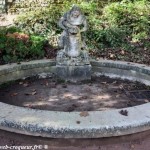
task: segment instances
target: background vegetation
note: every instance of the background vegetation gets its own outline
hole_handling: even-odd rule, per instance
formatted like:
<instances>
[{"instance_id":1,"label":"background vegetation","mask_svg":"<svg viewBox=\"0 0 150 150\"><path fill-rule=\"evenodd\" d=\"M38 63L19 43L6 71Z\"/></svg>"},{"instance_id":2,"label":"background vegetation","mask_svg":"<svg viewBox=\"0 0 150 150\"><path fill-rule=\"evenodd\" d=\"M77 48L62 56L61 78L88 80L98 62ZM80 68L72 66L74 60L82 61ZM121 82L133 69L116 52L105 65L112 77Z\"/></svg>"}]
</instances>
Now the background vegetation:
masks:
<instances>
[{"instance_id":1,"label":"background vegetation","mask_svg":"<svg viewBox=\"0 0 150 150\"><path fill-rule=\"evenodd\" d=\"M41 7L33 11L32 10L23 13L19 15L15 22L15 30L7 29L1 32L0 36L0 53L4 62L12 62L30 59L36 59L45 57L49 58L53 58L56 54L58 47L58 38L62 31L57 24L59 19L65 12L71 8L72 4L77 4L82 10L86 16L89 24L89 28L86 34L84 35L88 38L86 42L88 46L91 57L98 58L106 58L116 60L122 60L150 64L149 58L150 54L150 2L147 0L107 0L103 1L95 0L71 0L69 1L63 1L63 3L50 3L45 7ZM13 33L18 34L18 36L14 36Z\"/></svg>"}]
</instances>

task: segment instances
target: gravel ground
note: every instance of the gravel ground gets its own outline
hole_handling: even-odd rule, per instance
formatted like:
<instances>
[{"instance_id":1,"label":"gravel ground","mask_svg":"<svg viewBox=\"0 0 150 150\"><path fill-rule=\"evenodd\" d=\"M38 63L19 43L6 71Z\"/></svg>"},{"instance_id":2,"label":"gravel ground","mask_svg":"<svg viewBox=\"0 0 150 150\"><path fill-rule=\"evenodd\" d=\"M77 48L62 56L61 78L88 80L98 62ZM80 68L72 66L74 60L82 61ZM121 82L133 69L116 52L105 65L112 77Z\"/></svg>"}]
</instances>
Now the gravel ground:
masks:
<instances>
[{"instance_id":1,"label":"gravel ground","mask_svg":"<svg viewBox=\"0 0 150 150\"><path fill-rule=\"evenodd\" d=\"M40 149L45 150L43 149L54 150L150 150L150 131L148 131L136 134L126 136L109 138L91 139L52 139L37 137L28 136L4 131L0 130L0 146L6 146L4 145L13 146L32 146L32 148Z\"/></svg>"}]
</instances>

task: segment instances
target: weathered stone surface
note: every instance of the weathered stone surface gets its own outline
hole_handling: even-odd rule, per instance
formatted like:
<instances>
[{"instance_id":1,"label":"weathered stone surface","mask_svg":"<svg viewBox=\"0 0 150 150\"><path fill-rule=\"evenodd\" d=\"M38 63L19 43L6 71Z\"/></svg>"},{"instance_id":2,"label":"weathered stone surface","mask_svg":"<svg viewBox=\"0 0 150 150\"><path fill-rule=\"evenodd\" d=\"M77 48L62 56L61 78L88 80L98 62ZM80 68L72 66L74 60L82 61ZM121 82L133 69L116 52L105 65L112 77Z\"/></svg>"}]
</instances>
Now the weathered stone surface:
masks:
<instances>
[{"instance_id":1,"label":"weathered stone surface","mask_svg":"<svg viewBox=\"0 0 150 150\"><path fill-rule=\"evenodd\" d=\"M0 129L9 131L19 133L36 136L40 136L54 138L95 138L104 137L119 136L124 135L150 130L150 103L138 106L128 108L124 108L128 111L128 116L124 116L119 113L119 109L107 111L98 111L88 112L89 116L85 117L81 117L79 112L73 112L69 113L65 112L61 112L45 111L23 108L2 103L0 103L0 111L1 109L0 118ZM139 81L146 83L150 86L150 74L149 76L150 67L140 64L117 61L99 60L101 61L91 61L92 67L92 71L97 73L109 75L111 77L123 77L124 79L133 78L137 80L142 79ZM49 60L38 60L24 63L7 65L0 66L0 80L1 82L13 80L13 79L26 76L26 74L31 75L41 72L45 72L46 67L48 73L52 72L56 69L47 69L56 66L55 61ZM39 69L37 72L34 70ZM77 123L78 120L80 124Z\"/></svg>"},{"instance_id":2,"label":"weathered stone surface","mask_svg":"<svg viewBox=\"0 0 150 150\"><path fill-rule=\"evenodd\" d=\"M20 64L19 65L15 64L12 64L8 65L10 64L0 66L0 84L4 83L5 82L15 80L26 77L37 75L37 74L45 72L46 73L50 73L48 72L54 73L55 71L55 70L54 66L56 65L55 61L51 60L37 60L39 61L23 62Z\"/></svg>"},{"instance_id":3,"label":"weathered stone surface","mask_svg":"<svg viewBox=\"0 0 150 150\"><path fill-rule=\"evenodd\" d=\"M59 23L59 27L63 29L59 42L59 46L63 49L59 51L58 51L56 59L57 65L63 65L74 66L78 66L90 64L89 60L89 56L87 51L86 48L85 42L83 42L83 39L82 32L85 32L87 29L87 23L86 19L84 15L81 11L79 7L75 6L73 6L72 9L67 12L60 18Z\"/></svg>"},{"instance_id":4,"label":"weathered stone surface","mask_svg":"<svg viewBox=\"0 0 150 150\"><path fill-rule=\"evenodd\" d=\"M62 49L59 51L58 51L56 59L56 73L59 78L69 81L74 82L83 80L87 80L91 79L91 66L90 64L88 52L86 51L86 47L84 43L82 38L83 38L81 33L86 31L87 29L87 22L85 17L78 6L73 6L72 9L67 12L60 18L59 25L63 30L62 34L60 38L59 45Z\"/></svg>"},{"instance_id":5,"label":"weathered stone surface","mask_svg":"<svg viewBox=\"0 0 150 150\"><path fill-rule=\"evenodd\" d=\"M56 68L56 73L58 77L64 80L74 82L85 80L90 80L91 78L91 65L77 66L65 66L57 65Z\"/></svg>"},{"instance_id":6,"label":"weathered stone surface","mask_svg":"<svg viewBox=\"0 0 150 150\"><path fill-rule=\"evenodd\" d=\"M105 137L118 136L130 134L145 131L150 129L150 103L139 106L129 108L125 109L128 111L128 116L124 116L119 113L120 109L107 111L97 111L89 112L89 116L85 117L81 117L79 112L72 112L70 113L66 112L62 112L44 111L24 108L8 105L9 104L0 103L0 108L3 113L0 114L0 129L23 134L29 135L46 137L55 138L96 138ZM79 120L80 124L77 123Z\"/></svg>"}]
</instances>

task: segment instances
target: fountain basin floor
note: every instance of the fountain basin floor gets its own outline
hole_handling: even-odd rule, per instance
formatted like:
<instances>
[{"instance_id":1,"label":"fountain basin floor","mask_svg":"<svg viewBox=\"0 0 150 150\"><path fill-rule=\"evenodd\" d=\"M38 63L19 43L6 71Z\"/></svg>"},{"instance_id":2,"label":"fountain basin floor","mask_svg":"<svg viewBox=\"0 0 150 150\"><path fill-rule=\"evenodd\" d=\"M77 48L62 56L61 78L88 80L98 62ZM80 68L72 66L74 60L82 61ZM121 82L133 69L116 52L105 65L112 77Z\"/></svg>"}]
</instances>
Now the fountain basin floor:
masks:
<instances>
[{"instance_id":1,"label":"fountain basin floor","mask_svg":"<svg viewBox=\"0 0 150 150\"><path fill-rule=\"evenodd\" d=\"M32 109L33 108L25 108L4 103L0 101L0 109L2 113L0 113L0 129L12 132L35 136L38 136L52 138L95 138L106 137L119 136L131 134L150 130L150 104L146 99L145 104L136 106L110 110L102 111L88 111L80 112L82 111L72 112L52 111ZM108 76L112 78L116 78L127 79L133 81L138 81L147 85L150 85L150 67L145 65L126 62L103 60L98 61L92 60L91 63L92 68L92 72L97 76L102 75ZM56 67L56 62L53 60L39 60L35 61L27 62L23 62L20 64L12 64L4 65L0 66L0 84L2 84L9 81L21 79L26 77L30 77L42 73L55 73ZM36 91L33 89L32 94L34 95ZM12 96L18 95L15 92ZM131 95L135 95L135 93L130 93Z\"/></svg>"},{"instance_id":2,"label":"fountain basin floor","mask_svg":"<svg viewBox=\"0 0 150 150\"><path fill-rule=\"evenodd\" d=\"M143 104L148 103L150 99L150 97L145 97L137 96L137 98L131 95L132 92L141 93L144 91L150 92L150 87L145 85L138 82L132 82L128 80L114 79L104 76L96 77L92 77L92 81L81 82L75 83L77 84L58 81L53 77L48 77L41 80L41 76L32 77L22 80L20 80L5 84L0 86L0 101L9 104L24 107L43 110L60 111L68 112L77 111L101 111L106 110L123 108L130 107Z\"/></svg>"}]
</instances>

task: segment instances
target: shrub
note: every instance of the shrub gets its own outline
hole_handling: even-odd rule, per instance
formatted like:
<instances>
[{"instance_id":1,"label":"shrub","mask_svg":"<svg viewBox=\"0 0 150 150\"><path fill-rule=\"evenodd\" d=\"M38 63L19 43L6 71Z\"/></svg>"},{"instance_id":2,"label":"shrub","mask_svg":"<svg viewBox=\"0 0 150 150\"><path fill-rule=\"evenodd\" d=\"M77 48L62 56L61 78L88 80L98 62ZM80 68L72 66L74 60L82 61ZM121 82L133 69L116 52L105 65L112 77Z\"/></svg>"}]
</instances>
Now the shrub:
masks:
<instances>
[{"instance_id":1,"label":"shrub","mask_svg":"<svg viewBox=\"0 0 150 150\"><path fill-rule=\"evenodd\" d=\"M48 40L50 45L57 46L58 37L59 37L62 30L56 25L59 19L66 11L70 9L70 7L73 3L77 3L85 14L89 24L89 29L84 36L87 36L86 42L89 48L93 51L93 49L99 53L105 49L108 48L118 49L116 48L124 49L129 51L134 49L137 44L149 48L149 42L143 42L145 41L149 41L150 29L150 4L148 0L109 0L103 1L93 0L89 1L85 0L73 0L69 1L63 1L63 5L50 5L46 7L20 15L20 16L16 21L16 25L22 30L28 34L34 34L40 36L42 36Z\"/></svg>"},{"instance_id":2,"label":"shrub","mask_svg":"<svg viewBox=\"0 0 150 150\"><path fill-rule=\"evenodd\" d=\"M8 29L4 29L1 33L0 36L0 54L3 60L3 62L8 63L20 61L25 60L34 59L43 58L44 56L43 46L45 41L46 40L41 37L35 36L30 36L26 34L17 32L12 32L17 30Z\"/></svg>"},{"instance_id":3,"label":"shrub","mask_svg":"<svg viewBox=\"0 0 150 150\"><path fill-rule=\"evenodd\" d=\"M107 28L114 26L120 28L121 28L127 31L133 42L141 41L142 39L146 39L149 37L150 33L150 4L148 1L144 0L140 0L132 2L133 1L125 0L121 1L123 2L119 2L113 3L105 7L103 11L103 19L105 22L105 27L107 24Z\"/></svg>"},{"instance_id":4,"label":"shrub","mask_svg":"<svg viewBox=\"0 0 150 150\"><path fill-rule=\"evenodd\" d=\"M126 40L126 31L122 30L118 28L112 27L113 28L108 28L101 30L93 30L87 31L90 33L88 34L87 35L90 43L91 41L93 45L96 45L101 48L113 47L111 48L121 47L124 42L125 44Z\"/></svg>"},{"instance_id":5,"label":"shrub","mask_svg":"<svg viewBox=\"0 0 150 150\"><path fill-rule=\"evenodd\" d=\"M48 39L49 40L51 45L57 46L56 41L61 32L61 30L58 26L58 22L60 17L67 11L70 9L73 3L76 3L77 0L72 0L70 1L63 1L63 4L61 5L56 5L54 4L47 7L38 9L39 10L30 11L21 15L16 19L15 23L17 26L17 27L28 34L33 34L42 36ZM96 7L97 3L88 2L84 1L78 0L78 4L83 10L87 16L91 13L95 14L93 13L96 11ZM52 42L55 41L54 43Z\"/></svg>"}]
</instances>

